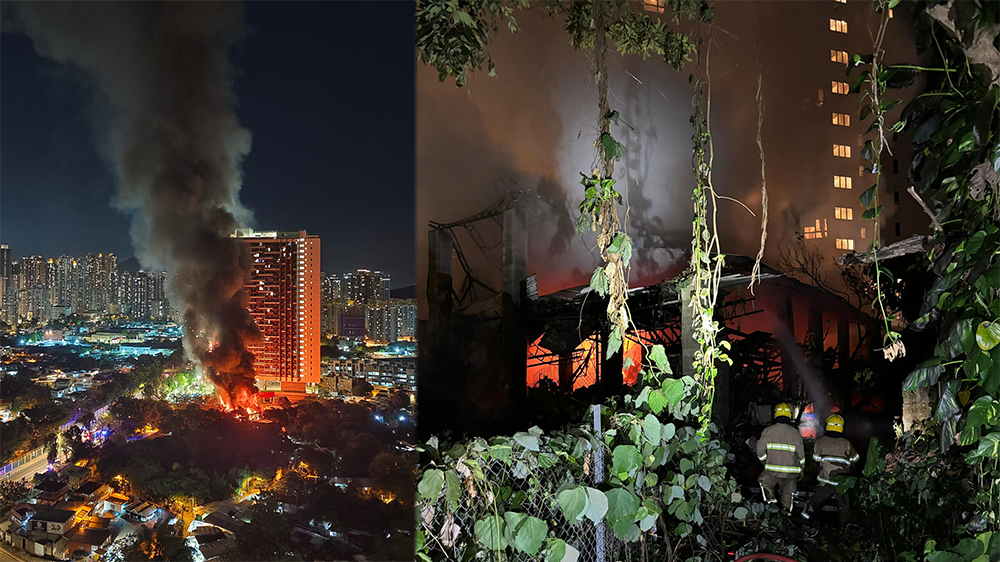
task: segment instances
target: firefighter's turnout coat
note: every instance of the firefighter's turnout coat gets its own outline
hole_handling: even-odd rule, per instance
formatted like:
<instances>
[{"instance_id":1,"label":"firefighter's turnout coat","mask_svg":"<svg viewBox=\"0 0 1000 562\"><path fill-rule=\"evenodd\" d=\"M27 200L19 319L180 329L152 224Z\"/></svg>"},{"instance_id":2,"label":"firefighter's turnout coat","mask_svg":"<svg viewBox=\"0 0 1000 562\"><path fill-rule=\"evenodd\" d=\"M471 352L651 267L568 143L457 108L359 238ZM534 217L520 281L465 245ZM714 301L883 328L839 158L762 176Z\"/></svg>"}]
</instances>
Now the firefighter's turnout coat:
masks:
<instances>
[{"instance_id":1,"label":"firefighter's turnout coat","mask_svg":"<svg viewBox=\"0 0 1000 562\"><path fill-rule=\"evenodd\" d=\"M805 463L805 453L803 441L798 429L791 424L778 422L764 429L757 443L756 450L758 457L764 464L765 472L778 479L787 478L798 478L802 471Z\"/></svg>"},{"instance_id":2,"label":"firefighter's turnout coat","mask_svg":"<svg viewBox=\"0 0 1000 562\"><path fill-rule=\"evenodd\" d=\"M850 442L844 437L825 435L816 440L813 452L813 459L820 464L820 471L817 478L820 483L831 486L837 486L837 482L832 479L833 476L847 471L851 464L858 461L860 457Z\"/></svg>"}]
</instances>

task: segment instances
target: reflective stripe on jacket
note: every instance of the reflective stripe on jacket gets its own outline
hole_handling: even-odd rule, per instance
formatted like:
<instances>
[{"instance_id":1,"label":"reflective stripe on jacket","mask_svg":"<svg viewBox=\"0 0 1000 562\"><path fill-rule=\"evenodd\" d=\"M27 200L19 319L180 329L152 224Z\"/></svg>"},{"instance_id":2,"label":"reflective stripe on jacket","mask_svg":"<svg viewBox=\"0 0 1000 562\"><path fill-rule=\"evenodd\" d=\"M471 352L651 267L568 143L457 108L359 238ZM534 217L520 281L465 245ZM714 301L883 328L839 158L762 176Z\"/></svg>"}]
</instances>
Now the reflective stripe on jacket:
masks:
<instances>
[{"instance_id":1,"label":"reflective stripe on jacket","mask_svg":"<svg viewBox=\"0 0 1000 562\"><path fill-rule=\"evenodd\" d=\"M779 477L787 477L798 476L802 471L805 461L805 452L802 438L797 428L789 424L783 423L775 423L764 430L756 447L757 456L765 466L765 470L774 473Z\"/></svg>"},{"instance_id":2,"label":"reflective stripe on jacket","mask_svg":"<svg viewBox=\"0 0 1000 562\"><path fill-rule=\"evenodd\" d=\"M851 464L858 461L860 457L851 444L846 438L825 435L816 440L813 456L814 460L820 463L820 471L817 478L820 483L836 486L838 484L831 477L844 473L849 469Z\"/></svg>"}]
</instances>

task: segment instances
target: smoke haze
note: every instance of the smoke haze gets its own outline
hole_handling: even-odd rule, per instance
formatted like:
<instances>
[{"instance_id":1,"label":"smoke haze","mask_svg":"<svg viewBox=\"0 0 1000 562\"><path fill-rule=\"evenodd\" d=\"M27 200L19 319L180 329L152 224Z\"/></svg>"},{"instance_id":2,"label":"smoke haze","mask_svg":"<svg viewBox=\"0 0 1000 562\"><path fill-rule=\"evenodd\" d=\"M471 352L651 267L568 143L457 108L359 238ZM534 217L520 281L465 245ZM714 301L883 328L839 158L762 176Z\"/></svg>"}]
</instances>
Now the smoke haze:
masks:
<instances>
[{"instance_id":1,"label":"smoke haze","mask_svg":"<svg viewBox=\"0 0 1000 562\"><path fill-rule=\"evenodd\" d=\"M243 244L229 235L250 217L240 203L241 163L251 148L251 135L236 119L229 50L245 36L244 5L234 2L168 2L63 3L35 2L18 4L14 12L15 24L31 38L39 55L82 71L85 86L94 89L97 141L113 165L119 181L117 204L132 215L132 241L143 267L166 269L172 306L183 318L185 348L218 387L224 403L237 407L256 407L252 353L246 347L261 336L246 308L248 297L243 285L250 266Z\"/></svg>"},{"instance_id":2,"label":"smoke haze","mask_svg":"<svg viewBox=\"0 0 1000 562\"><path fill-rule=\"evenodd\" d=\"M436 69L421 65L417 72L417 197L418 295L425 299L427 221L451 222L476 213L499 200L508 189L520 189L545 202L529 214L528 274L537 274L540 293L587 283L598 261L594 234L579 238L572 228L582 196L579 173L593 170L597 129L597 94L588 53L572 49L560 17L550 18L540 8L515 12L521 31L512 35L502 28L488 48L498 69L496 78L474 72L467 87L455 88L453 79L440 84ZM829 51L837 38L817 40L827 25L826 15L812 2L718 2L711 54L711 127L716 155L713 178L717 193L743 201L757 216L733 201L720 202L718 223L724 253L755 255L760 242L760 162L757 144L757 12L758 6L765 114L763 132L770 204L766 261L773 266L778 260L779 248L795 239L802 225L832 213L831 196L846 196L856 204L856 192L834 193L828 162L832 142L846 142L830 124L830 109L817 100L817 91L824 88L829 98L830 78L843 75L843 67L829 62ZM657 57L622 56L609 52L610 104L623 121L611 133L628 148L623 161L616 166L617 189L627 194L631 210L624 224L635 245L630 284L636 286L672 277L685 267L690 248L693 185L690 74L696 70L693 62L677 73ZM465 233L455 232L476 276L499 289L501 257L499 247L480 252ZM476 230L489 245L500 243L500 226L480 223ZM864 33L865 20L851 20L856 33ZM906 44L907 36L896 33L889 40ZM455 268L456 285L463 275ZM814 131L802 123L818 123Z\"/></svg>"}]
</instances>

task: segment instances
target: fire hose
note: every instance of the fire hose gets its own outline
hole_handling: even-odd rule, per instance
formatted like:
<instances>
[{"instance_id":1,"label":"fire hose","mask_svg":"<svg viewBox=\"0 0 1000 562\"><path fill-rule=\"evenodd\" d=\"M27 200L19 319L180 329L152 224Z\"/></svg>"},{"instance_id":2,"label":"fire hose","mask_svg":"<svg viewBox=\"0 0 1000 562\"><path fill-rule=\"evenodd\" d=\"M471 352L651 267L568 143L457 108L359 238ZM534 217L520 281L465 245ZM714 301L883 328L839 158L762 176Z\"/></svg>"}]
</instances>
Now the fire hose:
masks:
<instances>
[{"instance_id":1,"label":"fire hose","mask_svg":"<svg viewBox=\"0 0 1000 562\"><path fill-rule=\"evenodd\" d=\"M734 562L748 562L754 560L768 560L780 562L799 562L794 559L784 556L775 554L763 553L745 555Z\"/></svg>"}]
</instances>

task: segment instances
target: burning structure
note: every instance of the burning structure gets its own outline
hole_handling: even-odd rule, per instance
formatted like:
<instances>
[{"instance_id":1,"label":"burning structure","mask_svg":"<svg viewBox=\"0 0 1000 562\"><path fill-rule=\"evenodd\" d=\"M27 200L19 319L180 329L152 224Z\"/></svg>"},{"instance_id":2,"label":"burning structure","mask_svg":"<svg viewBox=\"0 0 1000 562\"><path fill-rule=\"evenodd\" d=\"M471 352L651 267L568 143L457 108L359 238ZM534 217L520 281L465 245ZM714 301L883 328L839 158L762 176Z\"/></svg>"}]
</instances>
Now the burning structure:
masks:
<instances>
[{"instance_id":1,"label":"burning structure","mask_svg":"<svg viewBox=\"0 0 1000 562\"><path fill-rule=\"evenodd\" d=\"M251 148L251 134L237 122L229 50L245 35L244 6L232 2L144 3L23 3L16 6L13 25L19 26L33 41L36 51L42 56L82 71L81 77L96 94L95 127L100 146L114 166L119 182L117 204L132 215L132 241L143 267L167 270L170 302L183 323L185 349L215 385L226 408L257 409L253 352L249 348L261 335L247 308L249 298L245 287L250 265L246 246L229 235L250 217L239 201L242 161Z\"/></svg>"},{"instance_id":2,"label":"burning structure","mask_svg":"<svg viewBox=\"0 0 1000 562\"><path fill-rule=\"evenodd\" d=\"M425 436L448 429L483 434L521 429L527 416L534 422L564 423L549 400L540 409L530 395L540 392L566 397L555 402L589 404L620 393L637 379L645 345L662 344L673 364L690 370L696 343L691 335L688 296L677 278L631 289L628 302L636 328L628 333L621 352L609 358L603 351L609 334L605 301L584 285L539 296L534 276L527 275L525 210L514 200L505 199L500 205L460 221L430 224L426 319L422 333L420 431ZM732 341L733 366L720 365L716 402L717 421L729 427L755 421L756 405L788 400L811 405L803 417L808 427L812 415L821 416L834 409L888 412L898 407L885 400L902 400L897 388L889 390L894 381L869 381L858 386L855 380L881 339L875 321L841 297L764 267L760 285L748 291L753 259L727 255L716 316L723 328L720 337ZM499 292L480 280L469 266L461 246L468 224L492 219L502 225L503 287ZM453 262L462 270L453 272Z\"/></svg>"}]
</instances>

